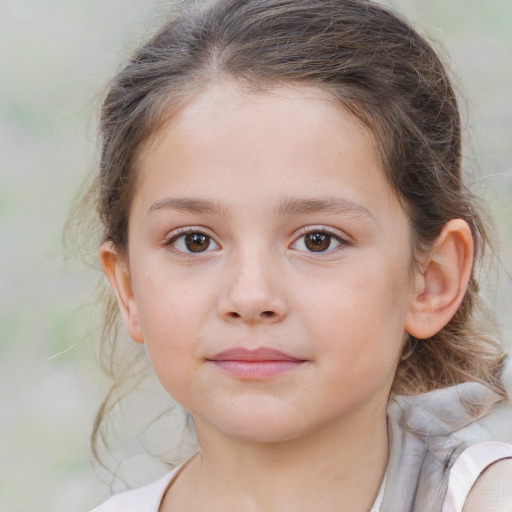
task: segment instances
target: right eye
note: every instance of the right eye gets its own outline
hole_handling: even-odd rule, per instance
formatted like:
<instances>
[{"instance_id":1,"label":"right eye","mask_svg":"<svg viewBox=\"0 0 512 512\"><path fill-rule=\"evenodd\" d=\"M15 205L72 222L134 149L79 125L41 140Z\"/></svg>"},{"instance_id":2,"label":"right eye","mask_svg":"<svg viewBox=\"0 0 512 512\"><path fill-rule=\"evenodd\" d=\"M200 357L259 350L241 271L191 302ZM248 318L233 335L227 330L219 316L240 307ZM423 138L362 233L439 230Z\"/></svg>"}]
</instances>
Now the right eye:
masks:
<instances>
[{"instance_id":1,"label":"right eye","mask_svg":"<svg viewBox=\"0 0 512 512\"><path fill-rule=\"evenodd\" d=\"M179 234L171 235L165 243L165 246L170 247L175 251L179 253L192 254L202 253L220 249L220 246L208 235L200 231L186 229L182 229Z\"/></svg>"}]
</instances>

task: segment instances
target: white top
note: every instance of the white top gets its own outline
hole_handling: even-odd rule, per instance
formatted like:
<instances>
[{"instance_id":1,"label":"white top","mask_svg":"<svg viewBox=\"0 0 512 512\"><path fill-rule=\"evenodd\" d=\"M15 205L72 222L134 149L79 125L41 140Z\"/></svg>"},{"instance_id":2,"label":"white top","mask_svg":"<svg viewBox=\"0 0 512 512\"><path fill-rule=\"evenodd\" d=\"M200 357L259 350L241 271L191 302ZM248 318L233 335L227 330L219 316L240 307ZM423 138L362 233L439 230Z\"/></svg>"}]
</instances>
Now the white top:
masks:
<instances>
[{"instance_id":1,"label":"white top","mask_svg":"<svg viewBox=\"0 0 512 512\"><path fill-rule=\"evenodd\" d=\"M386 481L387 477L387 473L386 473L381 484L378 494L374 503L372 507L369 512L380 512L380 508L383 500Z\"/></svg>"},{"instance_id":2,"label":"white top","mask_svg":"<svg viewBox=\"0 0 512 512\"><path fill-rule=\"evenodd\" d=\"M177 476L184 465L182 464L160 479L146 486L136 489L121 493L112 497L102 504L92 510L91 512L158 512L165 493Z\"/></svg>"},{"instance_id":3,"label":"white top","mask_svg":"<svg viewBox=\"0 0 512 512\"><path fill-rule=\"evenodd\" d=\"M146 486L136 489L121 493L112 497L102 504L92 510L91 512L158 512L165 494L167 490L176 478L184 466L189 461L186 461L166 475L158 480ZM368 512L379 512L383 497L386 479L385 475L376 499L370 511Z\"/></svg>"},{"instance_id":4,"label":"white top","mask_svg":"<svg viewBox=\"0 0 512 512\"><path fill-rule=\"evenodd\" d=\"M462 452L451 468L447 492L443 506L442 512L462 512L463 506L470 491L480 474L491 464L499 460L512 457L512 445L498 442L484 442L471 446ZM176 478L186 463L185 462L160 479L149 485L113 496L101 505L90 512L158 512L165 493ZM386 480L385 476L374 504L369 512L379 512L383 499Z\"/></svg>"}]
</instances>

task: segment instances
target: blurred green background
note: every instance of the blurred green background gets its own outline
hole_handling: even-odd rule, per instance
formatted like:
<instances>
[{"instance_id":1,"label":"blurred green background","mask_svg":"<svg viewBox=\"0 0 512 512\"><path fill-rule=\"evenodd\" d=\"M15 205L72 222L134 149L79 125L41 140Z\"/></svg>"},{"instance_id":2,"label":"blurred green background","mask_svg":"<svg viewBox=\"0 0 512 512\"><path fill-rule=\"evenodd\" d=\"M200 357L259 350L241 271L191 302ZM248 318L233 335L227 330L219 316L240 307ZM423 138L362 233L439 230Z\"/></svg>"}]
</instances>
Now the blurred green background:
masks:
<instances>
[{"instance_id":1,"label":"blurred green background","mask_svg":"<svg viewBox=\"0 0 512 512\"><path fill-rule=\"evenodd\" d=\"M97 368L92 347L98 328L97 317L91 302L97 273L64 256L61 237L63 225L72 200L86 173L95 167L95 118L102 87L146 31L156 26L168 3L154 0L0 0L0 437L0 512L27 512L31 511L84 512L109 495L107 486L101 482L93 468L88 444L94 413L108 384ZM468 141L465 152L467 165L474 171L474 187L487 199L498 224L502 243L502 263L496 304L504 339L512 339L512 136L512 1L506 0L398 0L392 3L405 13L446 49L464 98ZM490 298L495 285L492 281L488 288Z\"/></svg>"}]
</instances>

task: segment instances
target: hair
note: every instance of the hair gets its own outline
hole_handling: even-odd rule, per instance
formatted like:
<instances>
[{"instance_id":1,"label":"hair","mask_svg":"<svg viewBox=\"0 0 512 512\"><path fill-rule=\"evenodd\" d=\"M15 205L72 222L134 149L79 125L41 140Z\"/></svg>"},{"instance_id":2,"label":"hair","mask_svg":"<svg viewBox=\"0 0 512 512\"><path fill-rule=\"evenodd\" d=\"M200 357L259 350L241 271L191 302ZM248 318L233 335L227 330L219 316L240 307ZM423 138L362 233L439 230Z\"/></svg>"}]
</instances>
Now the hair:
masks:
<instances>
[{"instance_id":1,"label":"hair","mask_svg":"<svg viewBox=\"0 0 512 512\"><path fill-rule=\"evenodd\" d=\"M101 148L99 171L85 201L95 203L101 230L101 241L110 241L120 253L127 252L128 216L135 185L137 159L145 143L179 107L217 80L230 81L255 94L283 85L300 85L321 88L361 121L372 134L386 175L410 220L414 255L418 256L432 245L447 221L456 218L465 220L471 229L475 244L475 267L494 238L477 199L464 183L461 156L461 121L455 92L443 63L427 40L397 14L371 0L213 0L194 3L185 2L151 39L139 49L111 81L101 109L100 128ZM505 357L498 344L487 334L477 313L481 309L475 268L466 293L456 314L442 330L430 338L419 340L408 335L392 389L395 393L415 394L467 381L481 382L504 395L500 377ZM106 293L102 343L109 360L122 361L117 355L126 350L119 337L118 310L112 293ZM124 372L133 365L129 363L111 366L115 384L100 409L94 428L93 441L98 437L104 417L112 408Z\"/></svg>"}]
</instances>

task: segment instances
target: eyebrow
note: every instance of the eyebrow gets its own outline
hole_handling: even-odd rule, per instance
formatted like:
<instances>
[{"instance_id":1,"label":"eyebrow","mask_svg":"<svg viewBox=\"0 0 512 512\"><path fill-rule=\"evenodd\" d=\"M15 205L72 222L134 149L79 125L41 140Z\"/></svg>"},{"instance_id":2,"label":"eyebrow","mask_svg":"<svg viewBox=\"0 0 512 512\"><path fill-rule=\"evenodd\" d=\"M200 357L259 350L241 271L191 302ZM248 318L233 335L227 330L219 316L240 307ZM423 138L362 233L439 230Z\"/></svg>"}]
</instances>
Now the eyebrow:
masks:
<instances>
[{"instance_id":1,"label":"eyebrow","mask_svg":"<svg viewBox=\"0 0 512 512\"><path fill-rule=\"evenodd\" d=\"M367 217L375 220L373 214L365 207L348 199L339 197L327 196L320 196L322 197L310 198L292 197L279 202L275 210L280 216L316 213L343 214L347 213ZM158 200L152 204L148 211L148 215L154 211L165 209L181 211L188 213L199 214L216 214L228 216L230 211L229 207L212 200L193 198L176 198L169 197Z\"/></svg>"},{"instance_id":2,"label":"eyebrow","mask_svg":"<svg viewBox=\"0 0 512 512\"><path fill-rule=\"evenodd\" d=\"M168 197L157 201L151 205L148 211L148 215L154 211L164 209L169 209L181 211L189 213L200 214L223 214L227 216L229 213L229 207L222 205L215 201L203 199L191 198L174 198Z\"/></svg>"},{"instance_id":3,"label":"eyebrow","mask_svg":"<svg viewBox=\"0 0 512 512\"><path fill-rule=\"evenodd\" d=\"M277 207L277 212L281 215L292 215L314 213L323 213L336 214L349 213L368 217L375 220L373 214L365 207L346 198L330 196L323 196L315 198L291 198L281 201Z\"/></svg>"}]
</instances>

